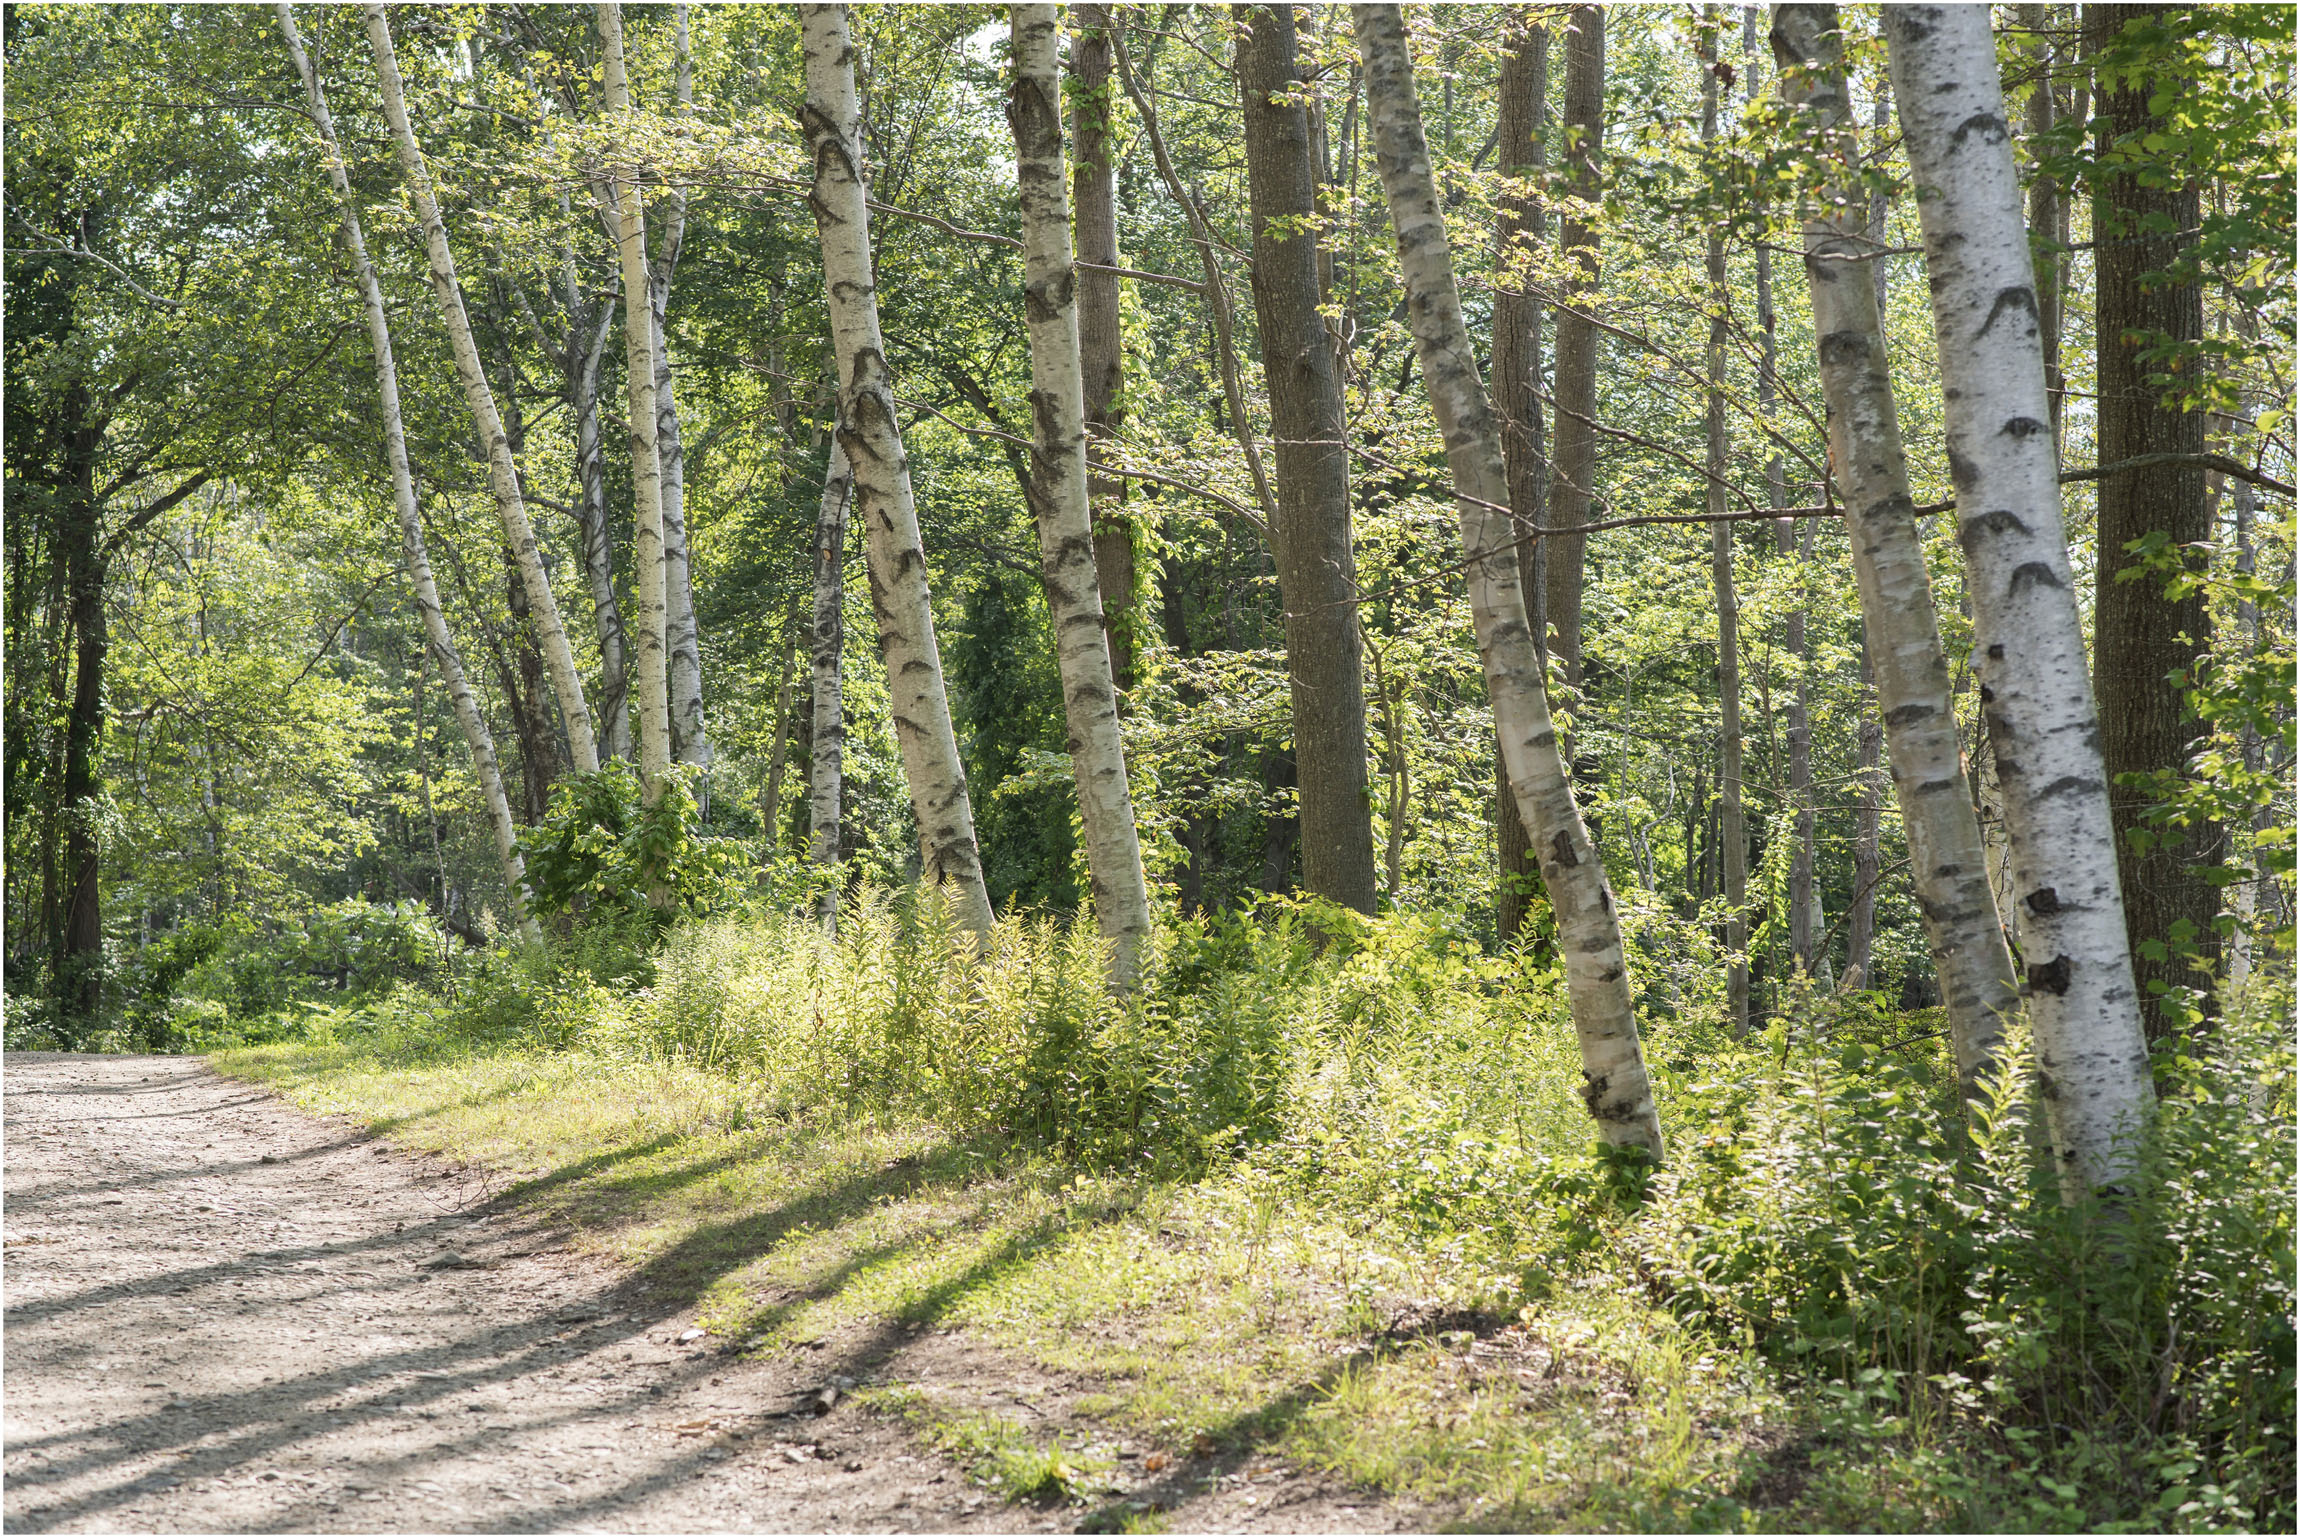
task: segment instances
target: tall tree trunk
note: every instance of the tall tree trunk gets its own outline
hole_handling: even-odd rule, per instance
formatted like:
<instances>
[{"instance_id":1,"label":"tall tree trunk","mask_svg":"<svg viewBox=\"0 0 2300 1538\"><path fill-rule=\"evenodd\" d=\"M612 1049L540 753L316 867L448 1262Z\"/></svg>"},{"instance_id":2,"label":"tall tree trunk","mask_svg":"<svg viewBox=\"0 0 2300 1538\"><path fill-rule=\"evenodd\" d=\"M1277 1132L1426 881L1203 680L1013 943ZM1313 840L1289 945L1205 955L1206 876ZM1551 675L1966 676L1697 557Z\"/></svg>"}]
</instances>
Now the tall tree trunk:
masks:
<instances>
[{"instance_id":1,"label":"tall tree trunk","mask_svg":"<svg viewBox=\"0 0 2300 1538\"><path fill-rule=\"evenodd\" d=\"M1485 672L1520 808L1542 854L1542 874L1557 920L1585 1076L1584 1096L1606 1142L1662 1154L1662 1136L1638 1037L1618 917L1600 859L1574 801L1548 710L1540 658L1527 622L1507 505L1508 486L1499 433L1463 322L1442 210L1428 157L1401 7L1369 4L1354 7L1355 32L1366 70L1369 114L1380 169L1397 236L1402 281L1419 358L1444 437L1457 497L1472 608Z\"/></svg>"},{"instance_id":2,"label":"tall tree trunk","mask_svg":"<svg viewBox=\"0 0 2300 1538\"><path fill-rule=\"evenodd\" d=\"M1561 247L1567 262L1567 295L1557 317L1553 399L1556 407L1549 512L1554 527L1576 527L1590 521L1595 470L1598 332L1588 312L1597 302L1600 265L1597 232L1585 205L1561 217ZM1568 12L1562 128L1570 194L1581 206L1600 197L1605 78L1605 23L1603 6L1579 5ZM1585 535L1571 534L1544 539L1544 618L1548 632L1547 652L1575 697L1583 684L1581 621Z\"/></svg>"},{"instance_id":3,"label":"tall tree trunk","mask_svg":"<svg viewBox=\"0 0 2300 1538\"><path fill-rule=\"evenodd\" d=\"M667 670L667 581L654 341L642 195L628 171L610 177L607 193L614 213L625 301L626 369L635 509L634 578L636 621L634 640L640 769L644 798L651 806L659 796L672 757ZM596 11L605 57L604 88L607 111L620 114L630 107L618 3L604 0Z\"/></svg>"},{"instance_id":4,"label":"tall tree trunk","mask_svg":"<svg viewBox=\"0 0 2300 1538\"><path fill-rule=\"evenodd\" d=\"M429 562L406 446L395 360L382 290L369 258L356 202L320 80L304 49L290 6L284 0L275 7L287 48L303 82L337 196L343 205L343 226L361 295L376 366L386 451L406 568L426 637L471 756L505 880L507 897L524 938L536 942L542 934L531 914L524 867L490 729L472 691L447 622ZM443 863L440 899L443 916L448 902ZM437 855L436 823L432 835Z\"/></svg>"},{"instance_id":5,"label":"tall tree trunk","mask_svg":"<svg viewBox=\"0 0 2300 1538\"><path fill-rule=\"evenodd\" d=\"M1542 405L1542 314L1531 290L1531 260L1546 235L1546 217L1534 182L1546 165L1548 33L1541 24L1520 20L1510 32L1499 81L1496 163L1506 183L1497 204L1496 255L1497 278L1493 326L1493 403L1500 422L1521 587L1537 649L1543 642L1544 541L1528 536L1545 522L1548 471ZM1497 934L1505 944L1518 939L1527 921L1529 891L1539 872L1496 733Z\"/></svg>"},{"instance_id":6,"label":"tall tree trunk","mask_svg":"<svg viewBox=\"0 0 2300 1538\"><path fill-rule=\"evenodd\" d=\"M532 622L532 609L526 602L515 565L507 556L505 577L509 621L504 639L516 676L516 686L507 690L518 744L526 817L530 824L540 823L548 812L552 788L559 776L557 733L551 716L544 677L545 671Z\"/></svg>"},{"instance_id":7,"label":"tall tree trunk","mask_svg":"<svg viewBox=\"0 0 2300 1538\"><path fill-rule=\"evenodd\" d=\"M1254 250L1253 289L1269 398L1276 465L1274 547L1285 617L1304 883L1311 892L1368 913L1375 907L1376 877L1367 782L1367 740L1344 405L1338 364L1320 309L1316 223L1320 179L1303 92L1291 6L1255 6L1246 8L1238 56Z\"/></svg>"},{"instance_id":8,"label":"tall tree trunk","mask_svg":"<svg viewBox=\"0 0 2300 1538\"><path fill-rule=\"evenodd\" d=\"M819 3L800 6L807 85L802 122L814 170L812 203L820 232L831 328L842 383L838 435L854 472L856 513L864 524L868 565L897 734L920 836L925 881L946 885L958 922L986 944L993 928L963 764L959 756L932 619L926 565L875 300L858 106L845 6Z\"/></svg>"},{"instance_id":9,"label":"tall tree trunk","mask_svg":"<svg viewBox=\"0 0 2300 1538\"><path fill-rule=\"evenodd\" d=\"M1054 4L1013 6L1011 28L1014 74L1008 110L1017 148L1017 182L1022 218L1026 321L1031 351L1033 436L1029 487L1039 535L1041 576L1063 689L1064 711L1096 922L1108 952L1108 977L1113 988L1132 989L1139 977L1142 947L1150 935L1150 908L1119 725L1116 693L1096 576L1088 481L1082 360L1063 148L1058 13Z\"/></svg>"},{"instance_id":10,"label":"tall tree trunk","mask_svg":"<svg viewBox=\"0 0 2300 1538\"><path fill-rule=\"evenodd\" d=\"M576 513L584 568L591 598L601 661L601 714L605 728L601 751L607 758L628 760L632 757L627 642L614 582L612 546L606 496L598 379L615 310L612 301L601 303L595 325L586 325L571 254L566 264L570 313L579 323L570 329L568 384L576 441L577 491Z\"/></svg>"},{"instance_id":11,"label":"tall tree trunk","mask_svg":"<svg viewBox=\"0 0 2300 1538\"><path fill-rule=\"evenodd\" d=\"M2197 725L2174 678L2191 675L2209 640L2211 622L2202 589L2172 599L2161 576L2122 581L2130 543L2160 533L2179 551L2213 539L2206 470L2198 463L2169 462L2121 472L2099 481L2093 662L2124 909L2147 1031L2152 1039L2175 1028L2160 994L2198 985L2186 952L2213 952L2220 893L2195 870L2212 856L2219 830L2147 829L2143 815L2159 793L2124 778L2182 772ZM2144 455L2202 455L2207 447L2207 413L2165 404L2165 364L2144 361L2143 352L2165 343L2194 344L2202 338L2202 289L2196 278L2170 282L2165 275L2188 257L2198 238L2200 195L2195 181L2166 184L2140 167L2153 157L2138 142L2164 126L2149 109L2156 78L2110 71L2102 62L2128 28L2163 25L2186 7L2089 5L2084 8L2086 49L2094 57L2097 107L2093 200L2099 464L2106 466ZM2135 848L2136 831L2150 846Z\"/></svg>"},{"instance_id":12,"label":"tall tree trunk","mask_svg":"<svg viewBox=\"0 0 2300 1538\"><path fill-rule=\"evenodd\" d=\"M109 641L105 591L108 563L101 533L101 505L91 479L69 487L62 550L73 657L73 686L64 733L61 789L64 892L54 974L60 1021L79 1033L97 1026L102 1008L103 940L101 899L100 754L105 722Z\"/></svg>"},{"instance_id":13,"label":"tall tree trunk","mask_svg":"<svg viewBox=\"0 0 2300 1538\"><path fill-rule=\"evenodd\" d=\"M1088 447L1088 493L1092 509L1094 557L1114 684L1123 691L1134 683L1136 640L1133 630L1138 584L1132 527L1126 511L1125 481L1102 470L1114 453L1125 411L1119 277L1095 268L1119 265L1114 145L1111 133L1112 56L1110 35L1115 23L1107 4L1081 4L1075 8L1069 65L1075 85L1072 101L1074 154L1072 178L1077 258L1080 265L1076 286Z\"/></svg>"},{"instance_id":14,"label":"tall tree trunk","mask_svg":"<svg viewBox=\"0 0 2300 1538\"><path fill-rule=\"evenodd\" d=\"M1748 843L1744 807L1738 600L1734 574L1732 525L1724 521L1728 442L1724 385L1729 297L1723 230L1713 223L1707 240L1705 264L1711 310L1706 357L1707 380L1705 431L1706 510L1715 521L1710 524L1712 583L1717 615L1721 816L1724 868L1727 1029L1735 1036L1746 1034L1750 1024L1749 930L1747 880ZM1702 136L1705 143L1716 138L1719 101L1717 12L1712 5L1703 20L1707 69L1702 70Z\"/></svg>"},{"instance_id":15,"label":"tall tree trunk","mask_svg":"<svg viewBox=\"0 0 2300 1538\"><path fill-rule=\"evenodd\" d=\"M842 678L844 627L844 567L847 520L854 493L854 481L843 444L833 435L818 515L813 618L811 638L812 724L810 743L810 859L820 870L834 871L841 861L841 810L844 728ZM836 931L840 895L836 881L826 881L817 912L827 930Z\"/></svg>"},{"instance_id":16,"label":"tall tree trunk","mask_svg":"<svg viewBox=\"0 0 2300 1538\"><path fill-rule=\"evenodd\" d=\"M1894 783L1911 851L1912 879L1949 1022L1960 1077L1971 1092L1998 1055L2006 1020L2018 1005L2012 965L1987 880L1980 829L1966 795L1949 676L1908 487L1908 472L1875 295L1865 210L1841 188L1818 188L1803 222L1806 262L1835 477L1842 490L1870 661L1875 670ZM1850 118L1836 6L1776 5L1771 35L1784 100L1810 114L1811 130L1831 145L1835 163L1854 168L1859 152Z\"/></svg>"},{"instance_id":17,"label":"tall tree trunk","mask_svg":"<svg viewBox=\"0 0 2300 1538\"><path fill-rule=\"evenodd\" d=\"M526 510L514 458L470 327L453 258L426 164L412 131L384 7L380 0L369 0L363 7L366 31L377 68L383 106L403 176L422 226L433 286L452 347L459 378L487 458L494 499L531 608L576 769L586 774L598 769L598 750L576 663Z\"/></svg>"},{"instance_id":18,"label":"tall tree trunk","mask_svg":"<svg viewBox=\"0 0 2300 1538\"><path fill-rule=\"evenodd\" d=\"M1888 59L1912 178L1931 193L1919 203L1945 403L1944 428L1974 611L1975 657L2013 850L2028 1012L2037 1047L2054 1150L2068 1186L2088 1191L2123 1180L2134 1169L2135 1139L2153 1098L2120 896L2106 776L2062 523L2027 232L1987 9L1906 5L1884 11Z\"/></svg>"},{"instance_id":19,"label":"tall tree trunk","mask_svg":"<svg viewBox=\"0 0 2300 1538\"><path fill-rule=\"evenodd\" d=\"M1812 767L1808 624L1811 522L1783 518L1774 522L1774 549L1778 559L1799 561L1798 595L1782 621L1782 646L1796 667L1784 722L1788 753L1788 792L1793 821L1787 921L1791 948L1797 967L1808 976L1826 980L1828 965L1824 949L1817 871L1817 829ZM1777 314L1774 297L1772 247L1761 240L1754 251L1756 303L1761 349L1757 380L1759 415L1770 425L1778 400ZM1758 47L1756 9L1744 12L1743 39L1745 99L1754 104L1759 94L1762 55ZM1784 456L1777 441L1770 445L1765 468L1768 505L1777 509L1787 506Z\"/></svg>"},{"instance_id":20,"label":"tall tree trunk","mask_svg":"<svg viewBox=\"0 0 2300 1538\"><path fill-rule=\"evenodd\" d=\"M2065 306L2065 290L2062 271L2062 197L2057 183L2040 169L2033 173L2028 197L2032 250L2036 255L2038 314L2056 452L2060 445L2065 403L2065 380L2061 364L2061 345ZM2038 72L2024 111L2024 130L2035 155L2042 156L2045 140L2055 127L2056 105L2052 84L2054 47L2046 31L2049 7L2043 3L2021 3L2017 8L2021 26L2028 34L2028 50Z\"/></svg>"},{"instance_id":21,"label":"tall tree trunk","mask_svg":"<svg viewBox=\"0 0 2300 1538\"><path fill-rule=\"evenodd\" d=\"M676 182L666 182L659 204L664 228L658 252L647 263L651 359L655 376L656 448L662 500L667 695L673 757L679 762L707 767L712 760L705 716L700 664L699 632L694 605L690 538L684 512L683 439L667 342L667 312L674 275L682 251L687 211L685 193ZM682 2L673 6L675 35L675 98L682 117L692 108L692 71L688 6Z\"/></svg>"}]
</instances>

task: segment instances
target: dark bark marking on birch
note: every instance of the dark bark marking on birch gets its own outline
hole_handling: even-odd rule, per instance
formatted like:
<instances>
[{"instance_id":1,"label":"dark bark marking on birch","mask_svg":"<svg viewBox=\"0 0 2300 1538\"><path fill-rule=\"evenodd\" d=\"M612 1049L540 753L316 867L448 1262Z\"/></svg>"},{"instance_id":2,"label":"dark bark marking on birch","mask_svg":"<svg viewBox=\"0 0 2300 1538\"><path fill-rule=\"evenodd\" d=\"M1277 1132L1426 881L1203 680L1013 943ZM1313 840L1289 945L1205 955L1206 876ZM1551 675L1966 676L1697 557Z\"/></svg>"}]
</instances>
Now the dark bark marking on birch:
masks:
<instances>
[{"instance_id":1,"label":"dark bark marking on birch","mask_svg":"<svg viewBox=\"0 0 2300 1538\"><path fill-rule=\"evenodd\" d=\"M2061 954L2051 961L2027 968L2026 976L2027 992L2045 991L2057 996L2066 996L2073 979L2073 963L2067 955Z\"/></svg>"}]
</instances>

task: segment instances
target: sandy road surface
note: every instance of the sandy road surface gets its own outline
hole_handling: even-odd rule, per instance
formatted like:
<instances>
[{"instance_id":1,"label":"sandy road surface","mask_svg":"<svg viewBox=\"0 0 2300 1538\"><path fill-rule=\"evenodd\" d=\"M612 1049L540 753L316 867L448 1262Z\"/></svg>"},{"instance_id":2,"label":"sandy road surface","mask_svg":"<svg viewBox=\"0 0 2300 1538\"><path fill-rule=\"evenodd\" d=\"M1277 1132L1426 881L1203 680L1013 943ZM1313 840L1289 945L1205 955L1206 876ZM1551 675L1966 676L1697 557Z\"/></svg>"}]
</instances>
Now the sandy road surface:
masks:
<instances>
[{"instance_id":1,"label":"sandy road surface","mask_svg":"<svg viewBox=\"0 0 2300 1538\"><path fill-rule=\"evenodd\" d=\"M26 1531L1061 1530L1079 1524L1079 1509L1000 1505L892 1421L839 1405L820 1417L791 1409L840 1370L930 1385L984 1379L1011 1404L1058 1396L1061 1385L972 1354L944 1337L866 1342L812 1361L739 1361L690 1332L687 1318L498 1200L474 1176L292 1110L262 1090L212 1075L196 1059L8 1053L5 1084L5 1530ZM1393 1529L1416 1516L1315 1478L1223 1471L1196 1459L1150 1491L1172 1529Z\"/></svg>"}]
</instances>

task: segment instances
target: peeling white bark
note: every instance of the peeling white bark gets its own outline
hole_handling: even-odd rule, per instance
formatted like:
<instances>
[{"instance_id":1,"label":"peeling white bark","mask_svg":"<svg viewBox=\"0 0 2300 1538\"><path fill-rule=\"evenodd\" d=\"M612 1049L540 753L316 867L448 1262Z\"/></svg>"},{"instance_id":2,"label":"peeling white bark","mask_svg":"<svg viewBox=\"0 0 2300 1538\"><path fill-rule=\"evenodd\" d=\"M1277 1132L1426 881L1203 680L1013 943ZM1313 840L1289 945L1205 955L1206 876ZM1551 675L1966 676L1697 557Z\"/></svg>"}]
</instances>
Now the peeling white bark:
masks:
<instances>
[{"instance_id":1,"label":"peeling white bark","mask_svg":"<svg viewBox=\"0 0 2300 1538\"><path fill-rule=\"evenodd\" d=\"M659 797L671 754L666 667L666 584L663 507L657 441L656 379L641 192L624 175L610 175L606 190L614 213L624 294L628 400L635 508L633 657L640 770L645 800L651 804ZM605 106L613 114L629 110L629 99L618 3L605 0L595 8L603 43Z\"/></svg>"},{"instance_id":2,"label":"peeling white bark","mask_svg":"<svg viewBox=\"0 0 2300 1538\"><path fill-rule=\"evenodd\" d=\"M683 189L667 183L660 201L665 229L658 255L649 263L649 298L656 393L656 439L662 503L666 617L667 683L673 755L681 762L707 767L713 760L705 718L689 537L684 513L683 440L667 343L667 312L674 273L683 247L687 208ZM692 107L692 67L688 6L675 4L675 98L682 115Z\"/></svg>"},{"instance_id":3,"label":"peeling white bark","mask_svg":"<svg viewBox=\"0 0 2300 1538\"><path fill-rule=\"evenodd\" d=\"M1986 7L1899 5L1882 13L1895 99L1918 197L1945 400L1944 425L1975 622L1974 656L2012 851L2026 995L2055 1154L2072 1191L2115 1185L2133 1170L2134 1141L2154 1099L2127 938L2100 737L2065 539L2029 238Z\"/></svg>"},{"instance_id":4,"label":"peeling white bark","mask_svg":"<svg viewBox=\"0 0 2300 1538\"><path fill-rule=\"evenodd\" d=\"M1911 876L1948 1017L1960 1076L1970 1091L1994 1062L2017 998L2012 965L1988 882L1984 847L1963 774L1947 665L1918 531L1875 291L1865 206L1839 186L1819 189L1804 219L1806 265L1836 477L1842 496L1894 786L1909 839ZM1785 101L1810 113L1811 126L1850 174L1859 152L1849 113L1836 6L1777 5L1771 34Z\"/></svg>"},{"instance_id":5,"label":"peeling white bark","mask_svg":"<svg viewBox=\"0 0 2300 1538\"><path fill-rule=\"evenodd\" d=\"M893 716L920 839L923 879L944 886L958 923L987 945L993 928L965 774L956 742L931 614L927 570L876 304L852 48L843 4L800 5L806 76L802 125L813 166L812 199L822 246L827 306L840 379L839 441L845 446L855 479L854 513L860 518Z\"/></svg>"},{"instance_id":6,"label":"peeling white bark","mask_svg":"<svg viewBox=\"0 0 2300 1538\"><path fill-rule=\"evenodd\" d=\"M811 655L813 715L810 790L810 858L817 867L832 871L840 862L844 724L841 668L844 636L844 569L847 518L853 495L853 479L844 448L833 435L818 517ZM827 931L836 932L840 896L834 884L822 893L818 914Z\"/></svg>"},{"instance_id":7,"label":"peeling white bark","mask_svg":"<svg viewBox=\"0 0 2300 1538\"><path fill-rule=\"evenodd\" d=\"M1033 437L1030 482L1041 556L1040 569L1063 688L1066 724L1098 932L1108 948L1108 979L1115 989L1133 988L1150 928L1150 908L1127 772L1096 571L1088 492L1083 378L1063 146L1057 8L1049 3L1013 6L1011 24L1014 77L1008 110L1017 145L1017 175L1022 219L1026 322L1031 344Z\"/></svg>"},{"instance_id":8,"label":"peeling white bark","mask_svg":"<svg viewBox=\"0 0 2300 1538\"><path fill-rule=\"evenodd\" d=\"M1474 620L1511 787L1533 840L1558 927L1585 1078L1583 1094L1606 1142L1663 1154L1662 1136L1637 1031L1618 918L1601 862L1570 791L1521 590L1499 433L1461 313L1444 221L1426 145L1400 6L1359 5L1352 8L1356 38L1365 63L1368 106L1379 165L1396 232L1409 321L1444 438L1457 496Z\"/></svg>"},{"instance_id":9,"label":"peeling white bark","mask_svg":"<svg viewBox=\"0 0 2300 1538\"><path fill-rule=\"evenodd\" d=\"M376 63L383 106L401 169L423 229L431 276L464 393L487 456L491 488L532 615L576 768L586 774L599 768L598 751L575 660L526 510L509 442L470 329L452 253L424 158L410 126L401 79L383 5L372 0L363 6L367 37Z\"/></svg>"},{"instance_id":10,"label":"peeling white bark","mask_svg":"<svg viewBox=\"0 0 2300 1538\"><path fill-rule=\"evenodd\" d=\"M361 293L377 372L386 451L407 570L424 628L473 760L507 888L521 934L531 942L543 937L532 913L522 857L491 734L470 687L447 623L428 559L406 445L394 354L382 290L368 253L354 195L320 79L303 46L290 6L282 0L275 8L286 46L305 88L333 184L343 208L343 230Z\"/></svg>"}]
</instances>

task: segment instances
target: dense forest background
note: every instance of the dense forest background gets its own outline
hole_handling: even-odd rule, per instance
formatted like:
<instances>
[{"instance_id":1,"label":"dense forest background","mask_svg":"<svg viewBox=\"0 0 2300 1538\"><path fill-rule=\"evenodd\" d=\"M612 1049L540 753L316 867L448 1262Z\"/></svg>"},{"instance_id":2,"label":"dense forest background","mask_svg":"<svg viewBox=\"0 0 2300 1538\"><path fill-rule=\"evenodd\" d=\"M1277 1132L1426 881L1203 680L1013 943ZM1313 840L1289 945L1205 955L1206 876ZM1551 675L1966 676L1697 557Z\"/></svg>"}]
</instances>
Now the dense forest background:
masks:
<instances>
[{"instance_id":1,"label":"dense forest background","mask_svg":"<svg viewBox=\"0 0 2300 1538\"><path fill-rule=\"evenodd\" d=\"M2017 980L2050 1063L2070 959L2022 952L2052 915L2018 766L1991 748L1989 670L2033 641L1995 616L1937 331L1945 271L1875 8L1443 6L1405 13L1432 197L1507 466L1507 497L1478 500L1401 209L1396 111L1349 7L1075 6L1062 15L1060 110L1033 114L1006 10L971 5L850 9L870 278L825 283L838 221L807 6L627 6L611 64L601 17L575 5L306 8L297 19L365 242L355 251L310 93L269 6L6 8L6 1033L9 1046L198 1051L390 1017L448 1034L685 1055L797 1105L838 1101L1199 1172L1258 1147L1348 1201L1462 1240L1525 1295L1622 1255L1588 1239L1608 1202L1678 1201L1686 1226L1640 1282L1721 1330L1835 1374L1995 1372L2033 1424L2188 1439L2078 1519L2289 1520L2294 699L2292 16L2276 6L1995 6L1993 48L2031 259L2067 580L2088 658L2064 697L2090 710L2138 999L2127 1092L2183 1111L2146 1157L2046 1151ZM1829 262L1871 273L1921 576L1954 727L1933 780L1894 771L1932 707L1881 704L1922 631L1882 631L1832 367ZM1087 781L1079 587L1058 573L1047 331L1075 280L1098 645L1146 906L1125 927ZM2051 1300L2054 1257L2104 1240L1962 1201L1975 1170L2057 1212L2055 1160L2190 1246L2152 1271L2130 1329ZM1567 788L1542 812L1501 764L1487 578L1462 545L1481 509L1505 517ZM1643 1105L1609 1112L1578 960L1601 900ZM2035 1390L2059 1341L2184 1341L2179 1394L2112 1373ZM1924 1175L1894 1218L1784 1195L1836 1156ZM925 826L922 654L947 705L966 839ZM1977 829L1989 901L1945 914L1936 818ZM1947 1224L1973 1242L1909 1293L1824 1278L1895 1275L1918 1228ZM899 522L876 480L889 444L906 456L922 561L885 564ZM1960 922L2000 958L1985 1008L1942 971ZM1755 1235L1794 1211L1850 1248L1784 1260ZM874 291L885 388L863 389L850 309ZM1075 214L1075 273L1047 233L1046 141ZM1584 1094L1610 1144L1671 1145L1669 1174L1588 1148ZM370 261L398 380L384 410L364 286ZM2192 1156L2211 1172L2177 1200L2141 1177ZM970 947L967 861L1001 938ZM1794 59L1809 11L1843 77ZM1858 1150L1800 1143L1850 1105Z\"/></svg>"}]
</instances>

